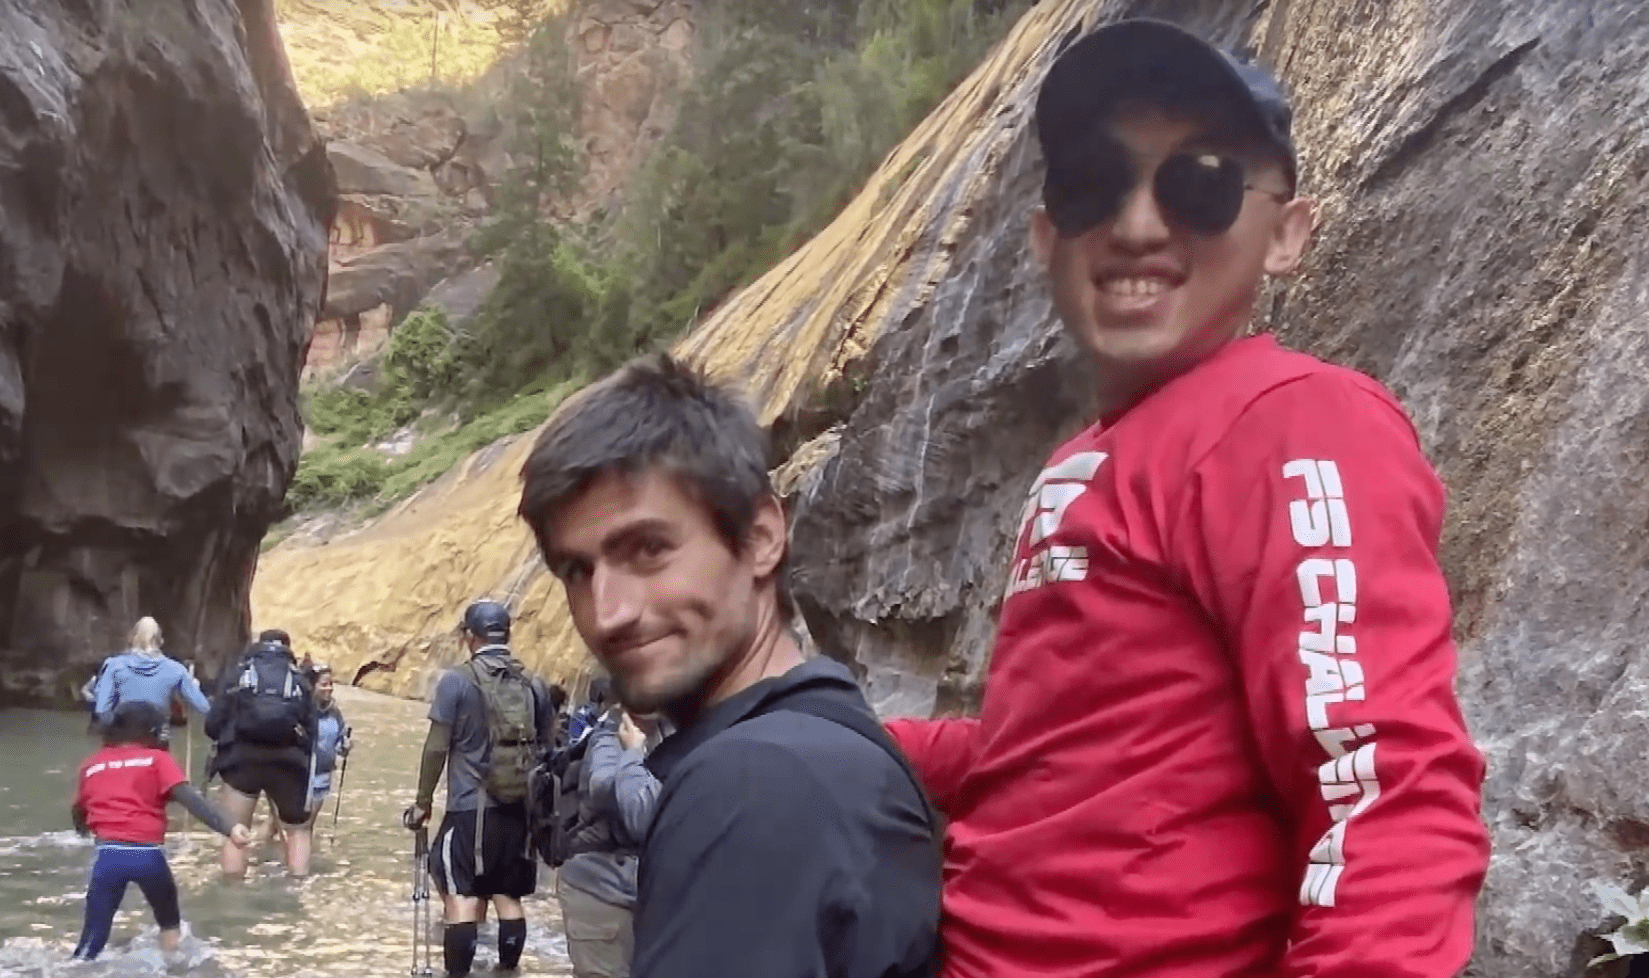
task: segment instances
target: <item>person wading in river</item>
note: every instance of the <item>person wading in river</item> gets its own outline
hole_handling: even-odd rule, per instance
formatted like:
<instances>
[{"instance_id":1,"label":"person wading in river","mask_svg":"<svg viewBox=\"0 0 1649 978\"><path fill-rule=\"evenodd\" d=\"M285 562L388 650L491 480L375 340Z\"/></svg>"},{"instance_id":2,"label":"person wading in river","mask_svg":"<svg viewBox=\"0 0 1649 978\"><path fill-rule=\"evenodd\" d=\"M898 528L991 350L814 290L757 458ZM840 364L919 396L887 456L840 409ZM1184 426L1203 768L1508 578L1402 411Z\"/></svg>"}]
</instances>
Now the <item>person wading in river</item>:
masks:
<instances>
[{"instance_id":1,"label":"person wading in river","mask_svg":"<svg viewBox=\"0 0 1649 978\"><path fill-rule=\"evenodd\" d=\"M644 764L645 753L660 740L657 720L637 717L617 706L597 719L574 770L566 771L566 780L576 785L569 800L576 800L576 814L555 838L556 892L575 978L627 978L633 949L632 909L635 903L639 852L652 821L660 784Z\"/></svg>"},{"instance_id":2,"label":"person wading in river","mask_svg":"<svg viewBox=\"0 0 1649 978\"><path fill-rule=\"evenodd\" d=\"M249 830L212 806L190 783L160 741L168 718L161 708L141 699L117 706L103 725L103 747L80 765L77 792L71 812L76 831L96 837L96 849L87 894L83 932L73 957L83 960L95 959L103 950L128 884L136 883L152 910L160 930L159 941L162 951L176 951L181 937L181 916L177 888L164 851L167 802L177 802L239 849L250 842Z\"/></svg>"},{"instance_id":3,"label":"person wading in river","mask_svg":"<svg viewBox=\"0 0 1649 978\"><path fill-rule=\"evenodd\" d=\"M101 722L105 722L119 704L130 702L148 702L169 713L174 695L180 697L202 717L209 712L211 704L186 666L162 653L163 635L158 623L152 617L142 617L135 623L128 637L128 650L105 661L96 678L93 691L95 717ZM170 728L170 723L163 729L162 742L169 742Z\"/></svg>"},{"instance_id":4,"label":"person wading in river","mask_svg":"<svg viewBox=\"0 0 1649 978\"><path fill-rule=\"evenodd\" d=\"M311 785L309 825L312 831L330 793L334 788L339 762L348 756L352 748L351 731L334 696L334 677L331 667L324 665L314 667L314 695L317 714L316 722L315 755Z\"/></svg>"},{"instance_id":5,"label":"person wading in river","mask_svg":"<svg viewBox=\"0 0 1649 978\"><path fill-rule=\"evenodd\" d=\"M945 975L956 978L1027 974L1121 978L1266 976L1453 978L1473 951L1473 910L1489 856L1479 805L1484 766L1455 702L1450 600L1437 557L1445 495L1401 406L1373 379L1282 348L1268 335L1247 335L1263 278L1293 274L1313 232L1312 204L1297 196L1289 106L1274 79L1168 24L1137 20L1102 27L1060 54L1041 85L1034 118L1047 166L1042 208L1031 215L1031 239L1065 330L1089 356L1098 383L1099 421L1057 450L1030 487L978 718L889 722L950 821L945 881Z\"/></svg>"},{"instance_id":6,"label":"person wading in river","mask_svg":"<svg viewBox=\"0 0 1649 978\"><path fill-rule=\"evenodd\" d=\"M255 643L235 668L231 669L207 719L205 730L216 746L212 764L225 785L224 804L237 821L250 824L259 793L267 793L283 826L284 855L288 871L296 876L308 875L313 842L308 824L316 714L312 690L298 671L290 648L271 640ZM220 855L223 874L236 878L245 876L247 855L243 847L225 846Z\"/></svg>"},{"instance_id":7,"label":"person wading in river","mask_svg":"<svg viewBox=\"0 0 1649 978\"><path fill-rule=\"evenodd\" d=\"M507 609L494 601L478 601L467 607L460 625L470 656L467 662L442 672L432 698L415 802L401 817L408 829L421 827L431 815L434 793L444 769L447 775L447 800L441 824L431 844L430 871L444 904L443 958L448 976L455 978L469 973L475 956L479 922L489 899L498 916L498 966L506 971L517 967L524 947L527 923L521 900L536 891L537 865L531 850L526 792L527 778L555 737L556 709L547 686L527 674L508 646L511 622Z\"/></svg>"}]
</instances>

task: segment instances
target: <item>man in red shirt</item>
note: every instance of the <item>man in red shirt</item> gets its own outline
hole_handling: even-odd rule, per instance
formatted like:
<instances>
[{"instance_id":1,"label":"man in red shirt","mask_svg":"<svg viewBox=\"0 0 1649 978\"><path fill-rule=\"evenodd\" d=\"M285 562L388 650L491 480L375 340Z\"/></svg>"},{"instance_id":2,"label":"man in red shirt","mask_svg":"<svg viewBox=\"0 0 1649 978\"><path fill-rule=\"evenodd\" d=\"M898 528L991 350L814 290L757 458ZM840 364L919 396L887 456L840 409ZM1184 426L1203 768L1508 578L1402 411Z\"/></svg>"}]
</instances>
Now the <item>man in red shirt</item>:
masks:
<instances>
[{"instance_id":1,"label":"man in red shirt","mask_svg":"<svg viewBox=\"0 0 1649 978\"><path fill-rule=\"evenodd\" d=\"M1089 355L1099 384L1100 420L1056 451L1029 491L979 718L888 723L950 820L944 901L945 975L1140 978L1449 978L1464 968L1473 946L1473 910L1489 855L1479 811L1483 761L1468 736L1455 697L1450 601L1437 556L1445 495L1402 408L1378 382L1247 334L1263 278L1293 274L1312 236L1313 204L1298 196L1288 103L1274 79L1168 24L1130 20L1097 30L1060 55L1040 89L1035 118L1047 166L1043 207L1032 216L1032 240L1064 326Z\"/></svg>"}]
</instances>

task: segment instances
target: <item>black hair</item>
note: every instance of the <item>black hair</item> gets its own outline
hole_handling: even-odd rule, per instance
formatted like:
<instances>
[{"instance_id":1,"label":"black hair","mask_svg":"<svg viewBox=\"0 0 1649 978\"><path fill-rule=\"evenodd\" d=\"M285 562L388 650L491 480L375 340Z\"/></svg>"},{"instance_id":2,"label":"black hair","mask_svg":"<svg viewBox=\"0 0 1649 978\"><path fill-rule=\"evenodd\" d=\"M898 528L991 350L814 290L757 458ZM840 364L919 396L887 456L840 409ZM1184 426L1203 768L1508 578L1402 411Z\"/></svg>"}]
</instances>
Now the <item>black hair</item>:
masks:
<instances>
[{"instance_id":1,"label":"black hair","mask_svg":"<svg viewBox=\"0 0 1649 978\"><path fill-rule=\"evenodd\" d=\"M523 491L518 513L533 530L541 551L548 555L544 531L550 519L602 476L615 473L631 475L661 469L707 510L719 536L733 553L742 554L762 498L776 496L767 470L768 438L745 399L711 382L703 373L663 353L638 357L607 377L577 394L554 415L539 437L522 470ZM780 615L788 621L794 613L786 578L787 552L775 573Z\"/></svg>"},{"instance_id":2,"label":"black hair","mask_svg":"<svg viewBox=\"0 0 1649 978\"><path fill-rule=\"evenodd\" d=\"M132 701L118 705L101 728L101 739L105 746L136 744L147 747L157 747L161 746L163 731L169 717L161 708L145 701Z\"/></svg>"},{"instance_id":3,"label":"black hair","mask_svg":"<svg viewBox=\"0 0 1649 978\"><path fill-rule=\"evenodd\" d=\"M259 633L257 639L258 643L274 643L291 648L291 636L283 629L267 629Z\"/></svg>"}]
</instances>

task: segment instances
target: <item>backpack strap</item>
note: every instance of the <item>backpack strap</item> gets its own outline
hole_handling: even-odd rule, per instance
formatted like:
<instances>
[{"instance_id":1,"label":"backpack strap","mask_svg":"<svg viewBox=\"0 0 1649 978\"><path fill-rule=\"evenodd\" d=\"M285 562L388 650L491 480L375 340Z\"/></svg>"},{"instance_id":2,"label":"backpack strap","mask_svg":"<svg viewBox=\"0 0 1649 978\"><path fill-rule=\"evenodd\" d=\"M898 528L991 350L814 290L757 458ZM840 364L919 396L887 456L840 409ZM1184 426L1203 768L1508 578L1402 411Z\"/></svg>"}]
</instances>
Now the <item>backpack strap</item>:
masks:
<instances>
[{"instance_id":1,"label":"backpack strap","mask_svg":"<svg viewBox=\"0 0 1649 978\"><path fill-rule=\"evenodd\" d=\"M942 852L944 835L941 816L907 757L877 719L866 713L834 698L818 697L801 697L790 703L781 702L773 712L793 712L812 716L832 722L849 729L875 744L891 757L911 782L920 800L929 823L935 847Z\"/></svg>"}]
</instances>

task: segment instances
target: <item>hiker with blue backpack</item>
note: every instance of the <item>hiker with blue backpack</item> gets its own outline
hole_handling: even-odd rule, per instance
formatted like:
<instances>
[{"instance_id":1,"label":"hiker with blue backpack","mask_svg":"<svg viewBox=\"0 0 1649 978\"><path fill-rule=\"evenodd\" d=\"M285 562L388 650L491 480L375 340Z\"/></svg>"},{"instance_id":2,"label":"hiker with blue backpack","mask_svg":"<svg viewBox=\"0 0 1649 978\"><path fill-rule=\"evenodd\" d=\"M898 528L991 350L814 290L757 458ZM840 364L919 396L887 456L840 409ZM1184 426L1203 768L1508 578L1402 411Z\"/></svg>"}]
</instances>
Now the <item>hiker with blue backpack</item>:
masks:
<instances>
[{"instance_id":1,"label":"hiker with blue backpack","mask_svg":"<svg viewBox=\"0 0 1649 978\"><path fill-rule=\"evenodd\" d=\"M148 702L169 714L174 694L203 716L210 712L211 704L185 665L163 654L163 633L153 617L143 617L136 622L128 636L128 650L106 660L100 670L93 687L93 712L97 723L106 723L117 706L131 702ZM163 745L169 740L169 727L163 727L159 736Z\"/></svg>"}]
</instances>

